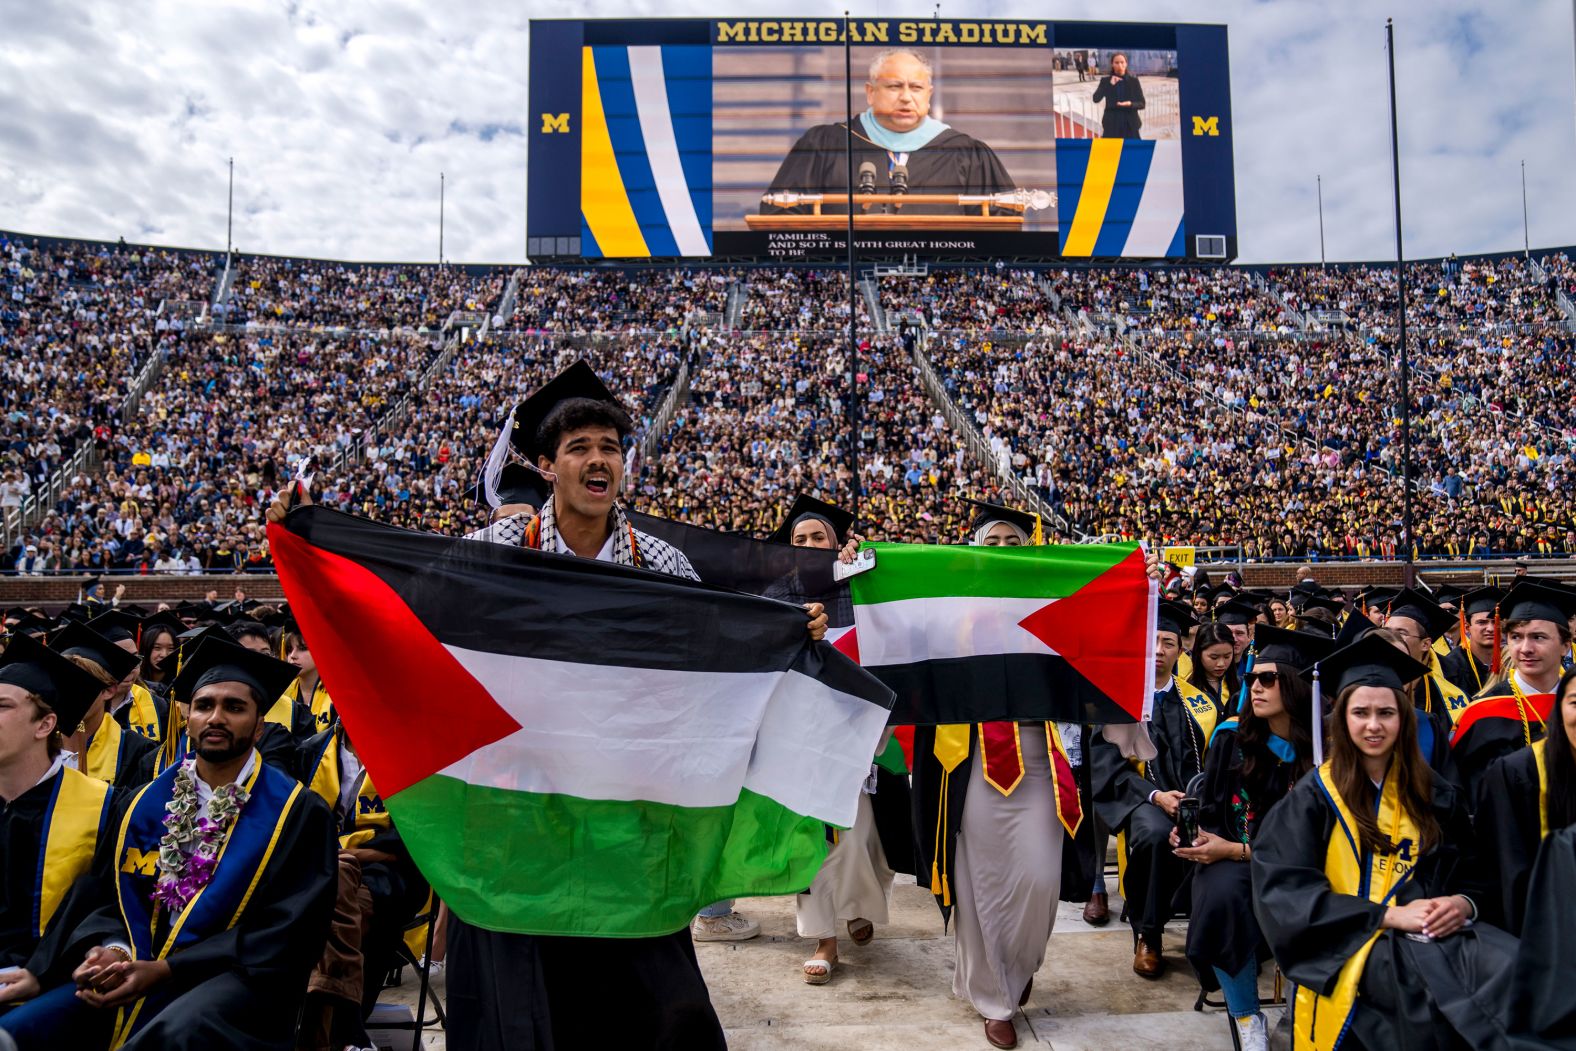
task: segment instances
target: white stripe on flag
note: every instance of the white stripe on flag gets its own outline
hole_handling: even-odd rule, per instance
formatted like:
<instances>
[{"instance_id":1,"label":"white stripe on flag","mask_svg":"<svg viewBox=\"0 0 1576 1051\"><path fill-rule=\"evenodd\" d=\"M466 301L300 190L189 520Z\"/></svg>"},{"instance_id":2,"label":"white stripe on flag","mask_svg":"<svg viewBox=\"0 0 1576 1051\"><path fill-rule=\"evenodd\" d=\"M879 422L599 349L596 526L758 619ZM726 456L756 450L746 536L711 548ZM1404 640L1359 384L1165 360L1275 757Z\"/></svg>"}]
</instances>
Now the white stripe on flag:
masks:
<instances>
[{"instance_id":1,"label":"white stripe on flag","mask_svg":"<svg viewBox=\"0 0 1576 1051\"><path fill-rule=\"evenodd\" d=\"M689 807L732 806L744 787L776 801L795 812L847 827L854 822L858 798L888 714L881 706L831 689L798 673L728 673L662 670L570 663L446 647L522 728L441 771L468 783L524 792L564 794L584 799L646 801Z\"/></svg>"},{"instance_id":2,"label":"white stripe on flag","mask_svg":"<svg viewBox=\"0 0 1576 1051\"><path fill-rule=\"evenodd\" d=\"M1055 655L1054 651L1018 623L1055 600L1048 599L959 596L944 596L855 605L855 612L861 664L867 668L914 663L929 659L946 659L998 654Z\"/></svg>"},{"instance_id":3,"label":"white stripe on flag","mask_svg":"<svg viewBox=\"0 0 1576 1051\"><path fill-rule=\"evenodd\" d=\"M681 162L670 112L660 46L630 46L628 50L629 63L642 136L658 193L672 233L681 254L685 256L709 256L711 252L693 204Z\"/></svg>"}]
</instances>

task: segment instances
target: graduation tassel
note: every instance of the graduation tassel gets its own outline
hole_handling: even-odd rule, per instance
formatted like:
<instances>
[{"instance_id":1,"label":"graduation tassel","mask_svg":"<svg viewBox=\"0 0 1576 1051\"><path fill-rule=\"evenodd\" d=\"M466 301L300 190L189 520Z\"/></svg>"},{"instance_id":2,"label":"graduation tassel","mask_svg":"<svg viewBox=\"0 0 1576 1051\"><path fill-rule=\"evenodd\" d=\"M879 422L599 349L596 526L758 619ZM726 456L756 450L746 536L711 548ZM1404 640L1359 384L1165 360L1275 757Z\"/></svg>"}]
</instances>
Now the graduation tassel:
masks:
<instances>
[{"instance_id":1,"label":"graduation tassel","mask_svg":"<svg viewBox=\"0 0 1576 1051\"><path fill-rule=\"evenodd\" d=\"M1323 766L1323 740L1324 718L1322 693L1319 663L1313 666L1311 707L1312 711L1312 745L1313 763L1315 770Z\"/></svg>"},{"instance_id":2,"label":"graduation tassel","mask_svg":"<svg viewBox=\"0 0 1576 1051\"><path fill-rule=\"evenodd\" d=\"M1501 669L1501 645L1500 614L1497 606L1494 613L1493 630L1493 641L1491 673L1498 675Z\"/></svg>"},{"instance_id":3,"label":"graduation tassel","mask_svg":"<svg viewBox=\"0 0 1576 1051\"><path fill-rule=\"evenodd\" d=\"M1248 708L1249 686L1248 678L1251 674L1255 663L1256 649L1251 643L1245 658L1245 662L1237 710L1239 716L1244 715Z\"/></svg>"}]
</instances>

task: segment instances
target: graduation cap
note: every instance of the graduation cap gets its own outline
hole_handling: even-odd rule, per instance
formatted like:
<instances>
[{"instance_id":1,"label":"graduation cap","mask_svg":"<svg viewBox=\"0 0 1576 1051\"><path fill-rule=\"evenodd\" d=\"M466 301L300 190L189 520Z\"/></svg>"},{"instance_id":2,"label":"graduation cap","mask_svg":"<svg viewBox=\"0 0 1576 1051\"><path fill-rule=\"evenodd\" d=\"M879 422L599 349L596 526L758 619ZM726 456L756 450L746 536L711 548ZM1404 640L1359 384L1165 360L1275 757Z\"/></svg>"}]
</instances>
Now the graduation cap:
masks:
<instances>
[{"instance_id":1,"label":"graduation cap","mask_svg":"<svg viewBox=\"0 0 1576 1051\"><path fill-rule=\"evenodd\" d=\"M94 617L90 607L82 603L71 603L60 615L59 620L66 622L85 623Z\"/></svg>"},{"instance_id":2,"label":"graduation cap","mask_svg":"<svg viewBox=\"0 0 1576 1051\"><path fill-rule=\"evenodd\" d=\"M1399 592L1395 589L1376 586L1371 586L1359 592L1358 599L1359 604L1364 608L1381 607L1387 604Z\"/></svg>"},{"instance_id":3,"label":"graduation cap","mask_svg":"<svg viewBox=\"0 0 1576 1051\"><path fill-rule=\"evenodd\" d=\"M186 658L180 671L171 684L171 695L188 703L197 691L209 685L222 682L240 682L253 690L261 707L267 708L285 691L298 675L299 668L265 654L248 649L226 639L222 633L203 637Z\"/></svg>"},{"instance_id":4,"label":"graduation cap","mask_svg":"<svg viewBox=\"0 0 1576 1051\"><path fill-rule=\"evenodd\" d=\"M121 612L136 618L141 619L150 615L152 611L139 604L125 604L115 608Z\"/></svg>"},{"instance_id":5,"label":"graduation cap","mask_svg":"<svg viewBox=\"0 0 1576 1051\"><path fill-rule=\"evenodd\" d=\"M140 657L118 646L105 636L82 624L70 623L60 630L50 642L50 648L65 656L81 656L95 663L117 682L126 678L140 663Z\"/></svg>"},{"instance_id":6,"label":"graduation cap","mask_svg":"<svg viewBox=\"0 0 1576 1051\"><path fill-rule=\"evenodd\" d=\"M1441 638L1456 622L1456 616L1445 611L1429 596L1415 587L1402 590L1389 604L1387 617L1404 617L1418 622L1430 639Z\"/></svg>"},{"instance_id":7,"label":"graduation cap","mask_svg":"<svg viewBox=\"0 0 1576 1051\"><path fill-rule=\"evenodd\" d=\"M1163 601L1159 603L1157 625L1157 631L1176 634L1179 639L1198 623L1189 608L1177 602Z\"/></svg>"},{"instance_id":8,"label":"graduation cap","mask_svg":"<svg viewBox=\"0 0 1576 1051\"><path fill-rule=\"evenodd\" d=\"M1289 630L1261 624L1254 634L1255 664L1272 663L1292 671L1309 667L1329 654L1335 648L1333 640L1314 633L1298 630Z\"/></svg>"},{"instance_id":9,"label":"graduation cap","mask_svg":"<svg viewBox=\"0 0 1576 1051\"><path fill-rule=\"evenodd\" d=\"M141 623L139 619L120 610L116 609L103 613L87 622L86 626L103 636L111 642L138 641Z\"/></svg>"},{"instance_id":10,"label":"graduation cap","mask_svg":"<svg viewBox=\"0 0 1576 1051\"><path fill-rule=\"evenodd\" d=\"M524 469L529 472L535 468L538 457L546 452L540 446L540 431L544 422L559 405L574 398L606 403L627 419L627 411L586 361L582 358L555 376L530 396L514 406L491 451L484 467L481 487L489 506L495 508L505 503L500 488L505 466L509 463L511 450L524 461Z\"/></svg>"},{"instance_id":11,"label":"graduation cap","mask_svg":"<svg viewBox=\"0 0 1576 1051\"><path fill-rule=\"evenodd\" d=\"M1432 594L1435 601L1442 607L1454 608L1458 606L1464 594L1463 589L1452 584L1444 583L1433 589Z\"/></svg>"},{"instance_id":12,"label":"graduation cap","mask_svg":"<svg viewBox=\"0 0 1576 1051\"><path fill-rule=\"evenodd\" d=\"M10 628L9 636L13 638L23 635L34 636L44 635L56 629L56 622L49 618L29 613Z\"/></svg>"},{"instance_id":13,"label":"graduation cap","mask_svg":"<svg viewBox=\"0 0 1576 1051\"><path fill-rule=\"evenodd\" d=\"M205 625L179 633L176 639L175 670L178 675L183 668L186 661L204 639L211 637L218 640L229 641L229 637L222 628L214 625Z\"/></svg>"},{"instance_id":14,"label":"graduation cap","mask_svg":"<svg viewBox=\"0 0 1576 1051\"><path fill-rule=\"evenodd\" d=\"M1498 606L1499 619L1504 622L1543 620L1565 625L1572 615L1576 615L1576 592L1559 585L1522 578L1505 593Z\"/></svg>"},{"instance_id":15,"label":"graduation cap","mask_svg":"<svg viewBox=\"0 0 1576 1051\"><path fill-rule=\"evenodd\" d=\"M503 466L496 484L496 492L500 502L499 506L514 504L526 504L539 509L544 505L551 491L549 484L543 476L520 463L511 461ZM470 499L479 504L487 504L485 482L479 482L466 493Z\"/></svg>"},{"instance_id":16,"label":"graduation cap","mask_svg":"<svg viewBox=\"0 0 1576 1051\"><path fill-rule=\"evenodd\" d=\"M1480 614L1494 612L1505 595L1505 590L1491 585L1470 591L1463 596L1460 605L1460 613L1467 618Z\"/></svg>"},{"instance_id":17,"label":"graduation cap","mask_svg":"<svg viewBox=\"0 0 1576 1051\"><path fill-rule=\"evenodd\" d=\"M1367 685L1401 690L1408 684L1428 674L1428 669L1396 646L1370 632L1348 645L1324 657L1302 675L1312 684L1314 711L1322 713L1323 683L1330 682L1336 694L1352 686ZM1322 714L1312 722L1313 761L1316 767L1323 764L1323 739L1324 721Z\"/></svg>"},{"instance_id":18,"label":"graduation cap","mask_svg":"<svg viewBox=\"0 0 1576 1051\"><path fill-rule=\"evenodd\" d=\"M4 615L4 621L20 620L32 615L32 611L25 607L12 607L5 610Z\"/></svg>"},{"instance_id":19,"label":"graduation cap","mask_svg":"<svg viewBox=\"0 0 1576 1051\"><path fill-rule=\"evenodd\" d=\"M967 502L975 507L970 526L971 531L977 532L996 522L1005 522L1021 530L1028 543L1038 543L1041 533L1039 516L1031 513L984 501L969 499Z\"/></svg>"},{"instance_id":20,"label":"graduation cap","mask_svg":"<svg viewBox=\"0 0 1576 1051\"><path fill-rule=\"evenodd\" d=\"M1321 610L1331 614L1332 618L1338 618L1344 609L1342 604L1331 598L1314 595L1309 595L1304 598L1299 608L1299 612L1305 613L1310 610Z\"/></svg>"},{"instance_id":21,"label":"graduation cap","mask_svg":"<svg viewBox=\"0 0 1576 1051\"><path fill-rule=\"evenodd\" d=\"M1256 605L1239 597L1234 597L1227 602L1215 607L1214 614L1214 619L1221 624L1232 625L1240 624L1247 625L1255 623L1258 615L1258 609Z\"/></svg>"},{"instance_id":22,"label":"graduation cap","mask_svg":"<svg viewBox=\"0 0 1576 1051\"><path fill-rule=\"evenodd\" d=\"M144 618L139 625L139 646L141 636L145 635L152 630L161 628L168 630L178 637L189 630L184 622L174 611L164 610L152 614Z\"/></svg>"},{"instance_id":23,"label":"graduation cap","mask_svg":"<svg viewBox=\"0 0 1576 1051\"><path fill-rule=\"evenodd\" d=\"M74 732L104 687L93 675L28 635L17 635L11 639L0 659L0 682L18 686L40 697L57 715L57 731L66 734Z\"/></svg>"},{"instance_id":24,"label":"graduation cap","mask_svg":"<svg viewBox=\"0 0 1576 1051\"><path fill-rule=\"evenodd\" d=\"M800 522L808 519L819 520L831 530L838 545L845 543L854 521L854 515L834 505L805 494L800 494L795 499L783 523L765 539L770 542L791 544L793 531Z\"/></svg>"}]
</instances>

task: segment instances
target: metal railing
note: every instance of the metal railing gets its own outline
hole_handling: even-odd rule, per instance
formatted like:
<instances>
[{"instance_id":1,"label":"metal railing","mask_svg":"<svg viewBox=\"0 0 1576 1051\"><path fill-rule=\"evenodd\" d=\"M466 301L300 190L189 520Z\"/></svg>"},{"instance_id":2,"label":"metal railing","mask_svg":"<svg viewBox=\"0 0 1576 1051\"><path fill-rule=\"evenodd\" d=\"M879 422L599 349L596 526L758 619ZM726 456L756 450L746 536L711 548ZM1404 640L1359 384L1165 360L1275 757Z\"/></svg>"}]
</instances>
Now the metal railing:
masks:
<instances>
[{"instance_id":1,"label":"metal railing","mask_svg":"<svg viewBox=\"0 0 1576 1051\"><path fill-rule=\"evenodd\" d=\"M643 456L649 459L656 451L681 406L687 400L690 381L691 363L687 359L681 363L670 388L654 413L644 436L638 444Z\"/></svg>"},{"instance_id":2,"label":"metal railing","mask_svg":"<svg viewBox=\"0 0 1576 1051\"><path fill-rule=\"evenodd\" d=\"M884 310L881 304L878 288L873 277L867 275L860 277L859 284L876 333L884 336L889 330Z\"/></svg>"},{"instance_id":3,"label":"metal railing","mask_svg":"<svg viewBox=\"0 0 1576 1051\"><path fill-rule=\"evenodd\" d=\"M524 271L517 268L512 273L502 296L494 321L497 328L503 328L507 327L514 314L518 298L518 292Z\"/></svg>"}]
</instances>

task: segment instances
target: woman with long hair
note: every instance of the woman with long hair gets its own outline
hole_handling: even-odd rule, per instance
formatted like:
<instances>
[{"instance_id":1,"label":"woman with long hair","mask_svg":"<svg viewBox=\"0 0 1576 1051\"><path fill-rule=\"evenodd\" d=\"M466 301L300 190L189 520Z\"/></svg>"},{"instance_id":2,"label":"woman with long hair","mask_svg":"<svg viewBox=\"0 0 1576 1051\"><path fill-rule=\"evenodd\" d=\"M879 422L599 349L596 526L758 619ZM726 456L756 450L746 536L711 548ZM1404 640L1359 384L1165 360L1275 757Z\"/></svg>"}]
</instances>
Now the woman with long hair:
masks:
<instances>
[{"instance_id":1,"label":"woman with long hair","mask_svg":"<svg viewBox=\"0 0 1576 1051\"><path fill-rule=\"evenodd\" d=\"M1516 941L1496 928L1474 923L1478 911L1464 876L1472 832L1459 792L1425 763L1417 742L1417 713L1403 688L1428 670L1381 637L1365 637L1318 663L1309 673L1319 685L1332 687L1336 700L1328 721L1328 758L1265 817L1252 861L1255 911L1278 965L1299 988L1293 1013L1295 1047L1331 1051L1335 1046L1433 1048L1498 1046L1502 1022L1493 1012L1505 1002ZM1444 987L1469 974L1470 995Z\"/></svg>"},{"instance_id":2,"label":"woman with long hair","mask_svg":"<svg viewBox=\"0 0 1576 1051\"><path fill-rule=\"evenodd\" d=\"M1191 668L1186 678L1188 682L1208 695L1222 714L1236 696L1239 687L1235 669L1233 636L1229 627L1215 622L1200 623L1195 632L1190 654Z\"/></svg>"},{"instance_id":3,"label":"woman with long hair","mask_svg":"<svg viewBox=\"0 0 1576 1051\"><path fill-rule=\"evenodd\" d=\"M1485 849L1481 852L1482 882L1496 892L1480 903L1490 921L1519 936L1522 932L1530 873L1542 842L1551 834L1576 823L1576 669L1565 672L1555 689L1556 707L1544 740L1491 763L1480 783L1476 809L1477 831Z\"/></svg>"},{"instance_id":4,"label":"woman with long hair","mask_svg":"<svg viewBox=\"0 0 1576 1051\"><path fill-rule=\"evenodd\" d=\"M1266 814L1312 766L1311 689L1297 673L1334 649L1329 639L1262 625L1256 630L1254 660L1248 675L1247 705L1220 725L1212 735L1197 797L1200 801L1199 834L1191 845L1181 844L1174 830L1171 839L1177 855L1194 863L1186 953L1204 987L1223 989L1245 1051L1266 1048L1267 1033L1257 994L1258 951L1262 936L1252 909L1250 860L1259 843L1260 824Z\"/></svg>"}]
</instances>

